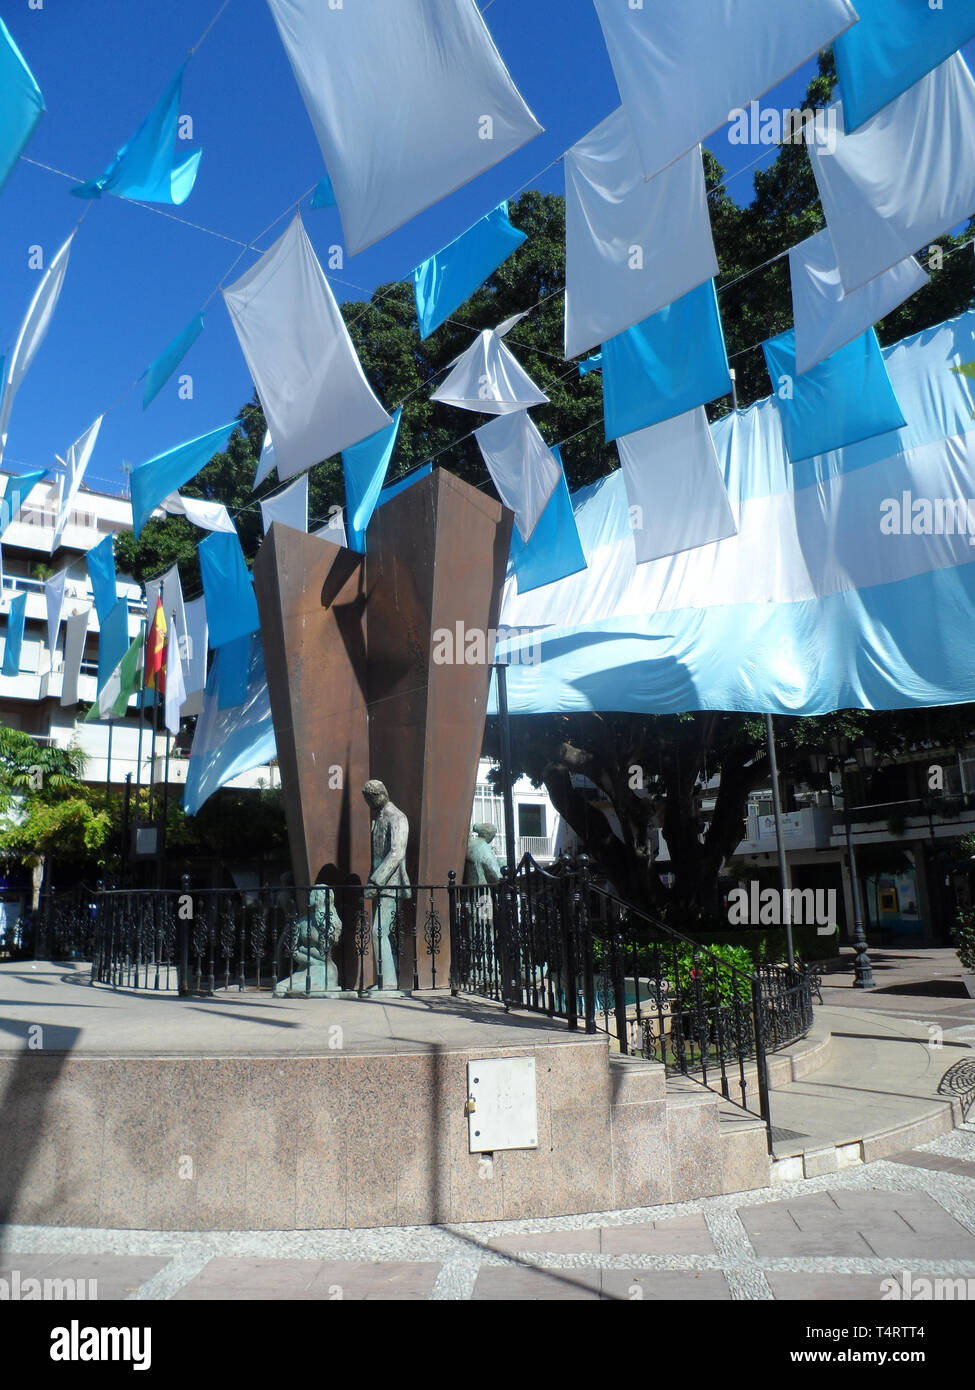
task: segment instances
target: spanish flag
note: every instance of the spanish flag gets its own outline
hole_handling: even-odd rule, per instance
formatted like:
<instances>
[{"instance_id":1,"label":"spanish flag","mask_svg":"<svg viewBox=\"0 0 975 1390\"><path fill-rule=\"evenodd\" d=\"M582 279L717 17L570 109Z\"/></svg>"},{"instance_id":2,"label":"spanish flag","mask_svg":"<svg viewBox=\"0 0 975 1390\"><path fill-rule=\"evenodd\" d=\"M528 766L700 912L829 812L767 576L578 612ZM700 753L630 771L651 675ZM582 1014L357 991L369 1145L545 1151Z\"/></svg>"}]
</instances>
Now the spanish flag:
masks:
<instances>
[{"instance_id":1,"label":"spanish flag","mask_svg":"<svg viewBox=\"0 0 975 1390\"><path fill-rule=\"evenodd\" d=\"M163 694L165 690L165 678L167 635L167 626L160 592L157 598L156 610L147 638L144 684L145 688Z\"/></svg>"}]
</instances>

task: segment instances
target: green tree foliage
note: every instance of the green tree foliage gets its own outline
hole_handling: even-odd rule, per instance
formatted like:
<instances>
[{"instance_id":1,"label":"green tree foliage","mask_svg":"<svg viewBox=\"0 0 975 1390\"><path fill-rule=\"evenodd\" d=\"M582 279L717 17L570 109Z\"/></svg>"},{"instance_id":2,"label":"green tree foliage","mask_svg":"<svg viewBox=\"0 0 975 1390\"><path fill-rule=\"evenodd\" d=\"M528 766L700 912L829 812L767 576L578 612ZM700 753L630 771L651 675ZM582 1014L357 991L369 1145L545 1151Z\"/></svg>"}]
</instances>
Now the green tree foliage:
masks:
<instances>
[{"instance_id":1,"label":"green tree foliage","mask_svg":"<svg viewBox=\"0 0 975 1390\"><path fill-rule=\"evenodd\" d=\"M24 732L0 725L0 856L31 866L43 856L55 853L59 859L85 859L103 849L109 835L110 819L104 805L104 792L86 786L80 779L84 769L84 756L76 749L65 750L39 743Z\"/></svg>"}]
</instances>

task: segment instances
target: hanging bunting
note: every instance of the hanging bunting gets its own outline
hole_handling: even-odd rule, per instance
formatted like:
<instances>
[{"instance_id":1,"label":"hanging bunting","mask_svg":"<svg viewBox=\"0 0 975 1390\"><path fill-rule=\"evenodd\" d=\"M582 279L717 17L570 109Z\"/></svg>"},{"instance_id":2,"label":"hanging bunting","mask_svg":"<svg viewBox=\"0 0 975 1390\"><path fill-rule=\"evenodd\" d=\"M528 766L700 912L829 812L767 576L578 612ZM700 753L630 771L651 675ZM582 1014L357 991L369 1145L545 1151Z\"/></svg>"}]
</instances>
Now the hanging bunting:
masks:
<instances>
[{"instance_id":1,"label":"hanging bunting","mask_svg":"<svg viewBox=\"0 0 975 1390\"><path fill-rule=\"evenodd\" d=\"M475 436L487 467L503 504L515 513L515 522L524 542L529 541L562 474L559 465L526 410L512 415L501 416L476 431Z\"/></svg>"},{"instance_id":2,"label":"hanging bunting","mask_svg":"<svg viewBox=\"0 0 975 1390\"><path fill-rule=\"evenodd\" d=\"M330 178L327 173L320 181L313 193L311 201L311 209L320 210L337 205L333 186Z\"/></svg>"},{"instance_id":3,"label":"hanging bunting","mask_svg":"<svg viewBox=\"0 0 975 1390\"><path fill-rule=\"evenodd\" d=\"M45 109L43 98L37 83L4 23L0 18L0 191L30 138Z\"/></svg>"},{"instance_id":4,"label":"hanging bunting","mask_svg":"<svg viewBox=\"0 0 975 1390\"><path fill-rule=\"evenodd\" d=\"M812 370L799 376L796 369L794 329L762 344L790 459L794 462L827 453L870 438L903 428L906 422L894 392L874 329L869 330L856 340L831 355Z\"/></svg>"},{"instance_id":5,"label":"hanging bunting","mask_svg":"<svg viewBox=\"0 0 975 1390\"><path fill-rule=\"evenodd\" d=\"M96 612L99 623L103 623L117 602L117 585L114 555L114 535L109 534L87 553L88 574Z\"/></svg>"},{"instance_id":6,"label":"hanging bunting","mask_svg":"<svg viewBox=\"0 0 975 1390\"><path fill-rule=\"evenodd\" d=\"M208 622L210 648L217 648L259 629L259 619L252 578L247 568L238 536L215 531L199 544L198 551Z\"/></svg>"},{"instance_id":7,"label":"hanging bunting","mask_svg":"<svg viewBox=\"0 0 975 1390\"><path fill-rule=\"evenodd\" d=\"M167 346L143 374L140 380L145 379L146 383L143 399L143 409L146 409L172 375L202 332L204 325L204 316L201 311L190 322Z\"/></svg>"},{"instance_id":8,"label":"hanging bunting","mask_svg":"<svg viewBox=\"0 0 975 1390\"><path fill-rule=\"evenodd\" d=\"M218 710L223 710L241 705L246 701L253 634L246 634L221 647L219 654L218 693Z\"/></svg>"},{"instance_id":9,"label":"hanging bunting","mask_svg":"<svg viewBox=\"0 0 975 1390\"><path fill-rule=\"evenodd\" d=\"M62 616L67 571L66 569L44 583L47 623L47 644L50 655L50 670L54 665L54 659Z\"/></svg>"},{"instance_id":10,"label":"hanging bunting","mask_svg":"<svg viewBox=\"0 0 975 1390\"><path fill-rule=\"evenodd\" d=\"M217 653L207 681L204 707L195 730L182 807L187 815L194 815L211 795L234 777L272 760L277 754L262 644L257 637L252 644L246 697L243 703L231 709L220 711L219 706L220 665L226 648Z\"/></svg>"},{"instance_id":11,"label":"hanging bunting","mask_svg":"<svg viewBox=\"0 0 975 1390\"><path fill-rule=\"evenodd\" d=\"M342 512L337 510L330 517L327 523L313 532L312 534L327 540L342 548L348 548L345 524Z\"/></svg>"},{"instance_id":12,"label":"hanging bunting","mask_svg":"<svg viewBox=\"0 0 975 1390\"><path fill-rule=\"evenodd\" d=\"M127 598L121 596L105 621L99 623L98 662L98 690L100 698L110 678L119 666L125 656L130 643L129 630L129 611Z\"/></svg>"},{"instance_id":13,"label":"hanging bunting","mask_svg":"<svg viewBox=\"0 0 975 1390\"><path fill-rule=\"evenodd\" d=\"M126 717L130 700L141 695L143 682L144 634L141 629L139 633L127 646L118 662L107 673L103 684L100 678L98 697L89 710L85 722L119 719Z\"/></svg>"},{"instance_id":14,"label":"hanging bunting","mask_svg":"<svg viewBox=\"0 0 975 1390\"><path fill-rule=\"evenodd\" d=\"M155 614L158 601L161 599L168 630L176 648L181 650L185 642L186 630L186 614L178 565L174 565L157 579L147 582L145 586L147 615Z\"/></svg>"},{"instance_id":15,"label":"hanging bunting","mask_svg":"<svg viewBox=\"0 0 975 1390\"><path fill-rule=\"evenodd\" d=\"M367 382L344 321L298 215L287 230L248 272L223 293L232 322L257 390L273 441L278 477L282 482L374 434L391 422Z\"/></svg>"},{"instance_id":16,"label":"hanging bunting","mask_svg":"<svg viewBox=\"0 0 975 1390\"><path fill-rule=\"evenodd\" d=\"M450 318L527 238L526 234L512 225L509 216L509 205L506 200L458 238L414 270L415 295L421 339L425 339Z\"/></svg>"},{"instance_id":17,"label":"hanging bunting","mask_svg":"<svg viewBox=\"0 0 975 1390\"><path fill-rule=\"evenodd\" d=\"M385 480L396 444L402 412L399 408L395 413L390 426L342 453L346 494L348 523L346 528L349 547L358 553L366 553L366 532Z\"/></svg>"},{"instance_id":18,"label":"hanging bunting","mask_svg":"<svg viewBox=\"0 0 975 1390\"><path fill-rule=\"evenodd\" d=\"M46 475L47 470L36 470L28 473L9 476L3 497L0 501L0 539L4 535L11 524L16 521L24 503L33 489Z\"/></svg>"},{"instance_id":19,"label":"hanging bunting","mask_svg":"<svg viewBox=\"0 0 975 1390\"><path fill-rule=\"evenodd\" d=\"M69 616L66 625L60 701L61 707L73 707L78 701L78 686L86 641L91 610L91 606L87 606L80 611Z\"/></svg>"},{"instance_id":20,"label":"hanging bunting","mask_svg":"<svg viewBox=\"0 0 975 1390\"><path fill-rule=\"evenodd\" d=\"M473 0L442 0L437 4L404 4L402 0L376 0L333 8L316 0L267 0L323 153L340 212L349 255L358 253L515 152L543 132L514 85Z\"/></svg>"},{"instance_id":21,"label":"hanging bunting","mask_svg":"<svg viewBox=\"0 0 975 1390\"><path fill-rule=\"evenodd\" d=\"M183 669L183 660L181 655L182 639L175 639L171 626L167 650L166 663L166 679L164 705L164 725L174 737L179 735L181 712L186 699L186 690Z\"/></svg>"},{"instance_id":22,"label":"hanging bunting","mask_svg":"<svg viewBox=\"0 0 975 1390\"><path fill-rule=\"evenodd\" d=\"M529 592L569 577L586 568L586 561L576 525L560 450L556 445L551 451L561 470L560 479L535 527L530 540L525 544L516 528L511 535L510 564L515 576L518 594Z\"/></svg>"},{"instance_id":23,"label":"hanging bunting","mask_svg":"<svg viewBox=\"0 0 975 1390\"><path fill-rule=\"evenodd\" d=\"M27 592L19 593L12 599L7 619L5 635L4 652L1 671L3 676L15 677L19 674L26 615Z\"/></svg>"},{"instance_id":24,"label":"hanging bunting","mask_svg":"<svg viewBox=\"0 0 975 1390\"><path fill-rule=\"evenodd\" d=\"M65 459L58 459L66 468L59 481L59 492L54 532L51 544L51 555L57 550L97 440L103 417L99 416L80 439L69 448Z\"/></svg>"},{"instance_id":25,"label":"hanging bunting","mask_svg":"<svg viewBox=\"0 0 975 1390\"><path fill-rule=\"evenodd\" d=\"M583 378L593 371L598 370L602 371L603 361L603 355L601 351L582 361L579 365L579 377Z\"/></svg>"},{"instance_id":26,"label":"hanging bunting","mask_svg":"<svg viewBox=\"0 0 975 1390\"><path fill-rule=\"evenodd\" d=\"M7 358L0 397L0 460L6 445L10 415L16 394L45 338L62 289L69 259L74 232L72 232L53 258L43 276L19 331L14 349Z\"/></svg>"},{"instance_id":27,"label":"hanging bunting","mask_svg":"<svg viewBox=\"0 0 975 1390\"><path fill-rule=\"evenodd\" d=\"M566 153L566 276L565 353L567 360L598 347L720 273L712 239L701 150L696 147L651 180L645 180L633 131L621 107Z\"/></svg>"},{"instance_id":28,"label":"hanging bunting","mask_svg":"<svg viewBox=\"0 0 975 1390\"><path fill-rule=\"evenodd\" d=\"M714 280L709 281L633 328L603 344L602 364L605 437L608 442L691 410L732 392L732 385Z\"/></svg>"},{"instance_id":29,"label":"hanging bunting","mask_svg":"<svg viewBox=\"0 0 975 1390\"><path fill-rule=\"evenodd\" d=\"M801 374L810 370L836 351L860 336L927 283L929 279L914 257L909 257L850 293L844 293L832 240L827 229L792 248L789 254L793 310L796 340L796 369Z\"/></svg>"},{"instance_id":30,"label":"hanging bunting","mask_svg":"<svg viewBox=\"0 0 975 1390\"><path fill-rule=\"evenodd\" d=\"M501 341L497 331L483 330L470 348L455 361L452 371L430 400L483 414L506 415L531 406L549 403L549 398L538 389L510 351Z\"/></svg>"},{"instance_id":31,"label":"hanging bunting","mask_svg":"<svg viewBox=\"0 0 975 1390\"><path fill-rule=\"evenodd\" d=\"M845 291L854 291L968 218L975 209L975 82L961 54L956 54L850 135L843 131L842 106L837 107L839 129L833 147L813 142L808 149Z\"/></svg>"},{"instance_id":32,"label":"hanging bunting","mask_svg":"<svg viewBox=\"0 0 975 1390\"><path fill-rule=\"evenodd\" d=\"M217 453L224 451L239 421L235 420L230 423L170 450L133 469L130 480L134 535L136 539L155 508L174 491L187 482L203 469Z\"/></svg>"},{"instance_id":33,"label":"hanging bunting","mask_svg":"<svg viewBox=\"0 0 975 1390\"><path fill-rule=\"evenodd\" d=\"M643 176L651 178L732 119L734 113L777 85L858 20L856 9L846 0L805 0L784 6L780 0L686 0L665 4L645 0L594 0L623 103L638 142Z\"/></svg>"},{"instance_id":34,"label":"hanging bunting","mask_svg":"<svg viewBox=\"0 0 975 1390\"><path fill-rule=\"evenodd\" d=\"M276 460L270 431L266 431L265 437L252 487L252 491L257 489L269 474L276 469Z\"/></svg>"},{"instance_id":35,"label":"hanging bunting","mask_svg":"<svg viewBox=\"0 0 975 1390\"><path fill-rule=\"evenodd\" d=\"M737 527L703 407L616 440L628 498L637 565L727 539L737 533Z\"/></svg>"},{"instance_id":36,"label":"hanging bunting","mask_svg":"<svg viewBox=\"0 0 975 1390\"><path fill-rule=\"evenodd\" d=\"M182 711L183 718L201 713L203 708L203 695L207 678L207 659L209 647L205 599L201 598L186 603L184 609L186 630L185 649L185 676L187 692Z\"/></svg>"},{"instance_id":37,"label":"hanging bunting","mask_svg":"<svg viewBox=\"0 0 975 1390\"><path fill-rule=\"evenodd\" d=\"M188 521L202 529L235 533L236 529L226 506L222 504L183 496L175 492L164 499L160 505L167 514L185 516Z\"/></svg>"},{"instance_id":38,"label":"hanging bunting","mask_svg":"<svg viewBox=\"0 0 975 1390\"><path fill-rule=\"evenodd\" d=\"M194 151L180 164L174 164L173 154L178 134L184 65L173 78L157 104L142 123L133 137L119 152L104 173L96 179L75 187L70 191L79 198L99 198L105 193L138 201L179 205L185 202L193 189L202 153L201 149Z\"/></svg>"},{"instance_id":39,"label":"hanging bunting","mask_svg":"<svg viewBox=\"0 0 975 1390\"><path fill-rule=\"evenodd\" d=\"M266 500L262 500L260 504L264 535L274 522L306 532L308 531L309 479L306 473L288 487Z\"/></svg>"},{"instance_id":40,"label":"hanging bunting","mask_svg":"<svg viewBox=\"0 0 975 1390\"><path fill-rule=\"evenodd\" d=\"M846 132L852 133L975 36L975 0L933 0L855 0L860 21L835 40L833 50L840 87Z\"/></svg>"}]
</instances>

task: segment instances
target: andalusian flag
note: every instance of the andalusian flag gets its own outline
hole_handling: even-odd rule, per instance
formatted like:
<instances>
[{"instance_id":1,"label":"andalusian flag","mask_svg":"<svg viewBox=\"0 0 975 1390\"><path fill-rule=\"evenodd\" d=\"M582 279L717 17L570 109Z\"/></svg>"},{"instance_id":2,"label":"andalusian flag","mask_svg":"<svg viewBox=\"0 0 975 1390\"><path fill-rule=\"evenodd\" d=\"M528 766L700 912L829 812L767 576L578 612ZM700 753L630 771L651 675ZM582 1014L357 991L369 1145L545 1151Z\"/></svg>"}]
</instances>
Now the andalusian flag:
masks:
<instances>
[{"instance_id":1,"label":"andalusian flag","mask_svg":"<svg viewBox=\"0 0 975 1390\"><path fill-rule=\"evenodd\" d=\"M143 651L144 647L144 630L140 629L138 636L131 643L125 655L111 673L99 693L97 702L92 705L86 717L85 723L103 719L123 718L126 714L130 698L139 692L142 684Z\"/></svg>"},{"instance_id":2,"label":"andalusian flag","mask_svg":"<svg viewBox=\"0 0 975 1390\"><path fill-rule=\"evenodd\" d=\"M144 685L146 689L157 691L162 695L165 691L167 627L160 589L157 599L156 610L148 636L146 650Z\"/></svg>"}]
</instances>

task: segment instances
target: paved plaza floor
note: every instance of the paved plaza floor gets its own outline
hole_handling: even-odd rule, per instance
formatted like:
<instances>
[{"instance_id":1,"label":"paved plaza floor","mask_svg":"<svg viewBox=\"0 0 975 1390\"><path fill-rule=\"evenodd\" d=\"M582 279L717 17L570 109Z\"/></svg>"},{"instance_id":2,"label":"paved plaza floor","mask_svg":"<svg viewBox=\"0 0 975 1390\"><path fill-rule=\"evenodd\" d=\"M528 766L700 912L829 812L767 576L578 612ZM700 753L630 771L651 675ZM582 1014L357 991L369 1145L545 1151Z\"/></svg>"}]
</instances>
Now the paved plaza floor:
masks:
<instances>
[{"instance_id":1,"label":"paved plaza floor","mask_svg":"<svg viewBox=\"0 0 975 1390\"><path fill-rule=\"evenodd\" d=\"M96 1279L98 1298L141 1300L786 1300L883 1300L886 1280L961 1279L975 1292L975 1124L968 1125L915 1150L847 1172L763 1190L656 1208L543 1220L461 1226L309 1232L157 1233L9 1227L1 1235L0 1278Z\"/></svg>"},{"instance_id":2,"label":"paved plaza floor","mask_svg":"<svg viewBox=\"0 0 975 1390\"><path fill-rule=\"evenodd\" d=\"M0 1227L0 1278L96 1280L99 1300L525 1300L878 1301L915 1280L957 1280L975 1298L975 1111L966 1124L932 1140L838 1172L748 1192L647 1209L464 1226L282 1232L159 1232L30 1227ZM954 954L930 950L876 952L876 993L851 989L851 957L824 978L823 994L828 1016L849 1008L851 1046L854 1014L875 1016L878 1040L911 1023L919 1035L900 1050L912 1057L933 1026L964 1056L975 1030L975 1003L964 995ZM22 1046L27 1000L49 999L47 1023L55 1025L57 990L73 972L29 967L6 971L8 1023L3 1048ZM129 1047L150 1050L129 997L77 991L86 1007L90 1048L102 1050L105 1026L125 1020ZM294 1033L283 1049L301 1055L307 1045L298 1008L286 1004L276 1018ZM421 1000L398 1014L401 1039L407 1042L425 1007ZM253 1038L270 1032L263 1009L258 1018L236 1020ZM523 1037L545 1023L511 1017L505 1025ZM865 1099L872 1083L868 1067L850 1080ZM942 1069L949 1061L942 1052L930 1065Z\"/></svg>"}]
</instances>

